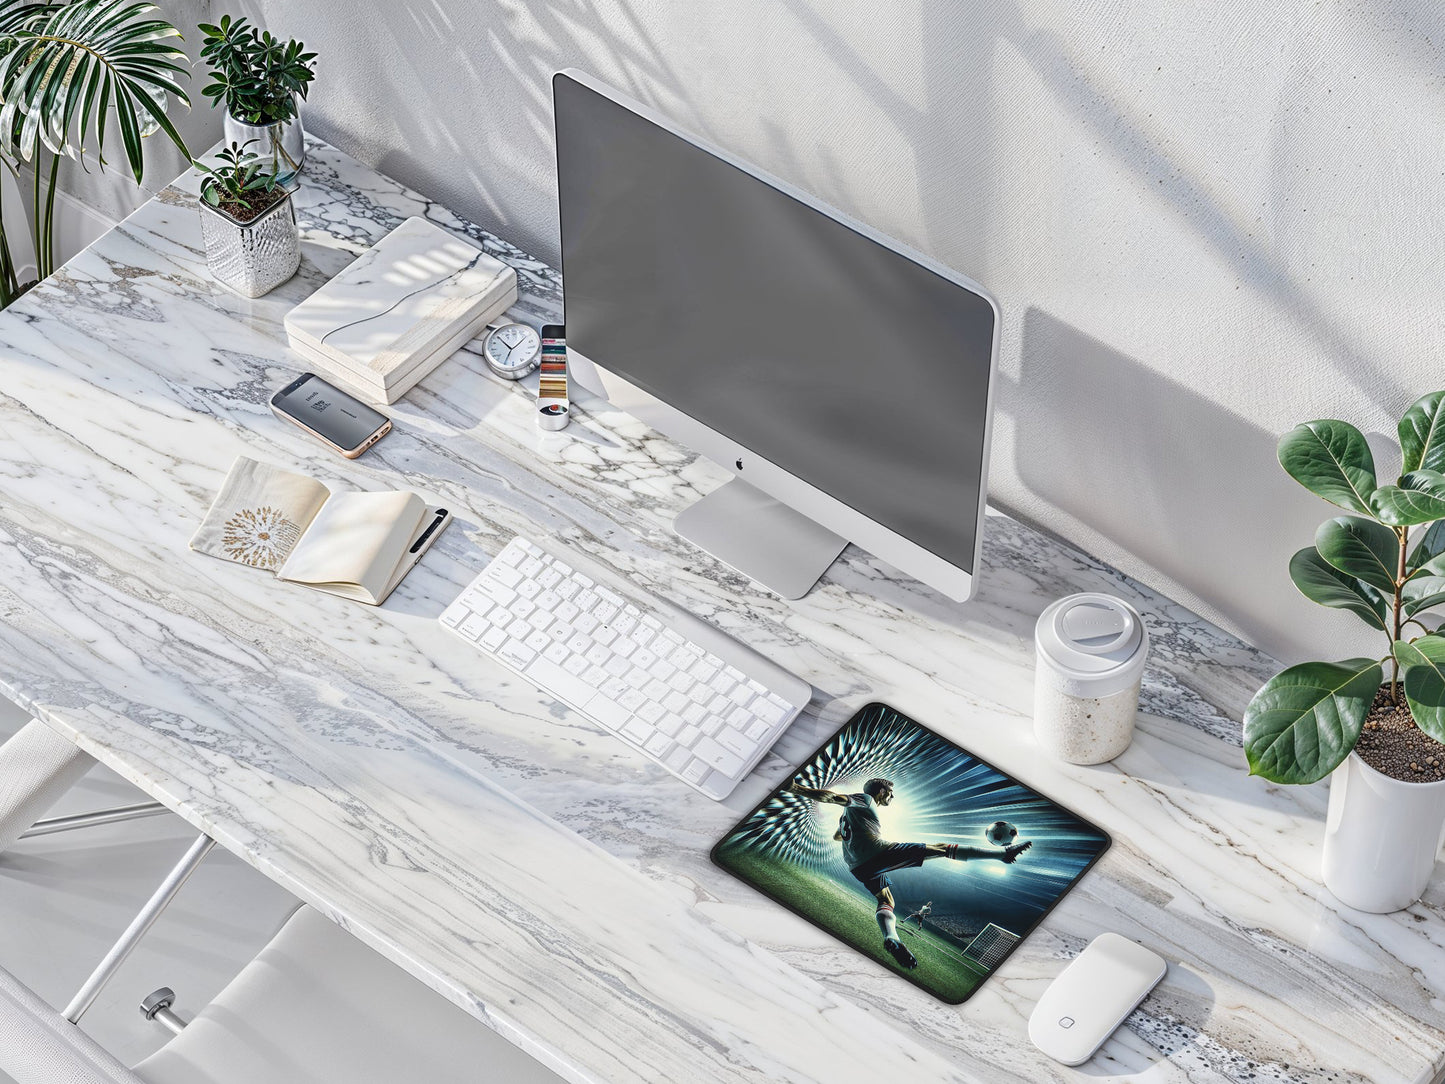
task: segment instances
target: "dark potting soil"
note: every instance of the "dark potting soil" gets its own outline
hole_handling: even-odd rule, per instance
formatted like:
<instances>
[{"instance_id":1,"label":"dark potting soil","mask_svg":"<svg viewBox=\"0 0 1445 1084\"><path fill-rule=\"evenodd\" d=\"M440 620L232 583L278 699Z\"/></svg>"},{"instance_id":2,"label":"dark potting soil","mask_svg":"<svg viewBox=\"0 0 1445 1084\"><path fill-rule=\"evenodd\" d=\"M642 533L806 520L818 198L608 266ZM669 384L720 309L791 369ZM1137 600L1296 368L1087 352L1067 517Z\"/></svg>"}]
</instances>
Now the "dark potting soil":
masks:
<instances>
[{"instance_id":1,"label":"dark potting soil","mask_svg":"<svg viewBox=\"0 0 1445 1084\"><path fill-rule=\"evenodd\" d=\"M1388 685L1381 689L1366 719L1356 750L1367 764L1386 775L1399 780L1414 782L1432 782L1445 779L1445 745L1426 735L1415 726L1402 692L1398 706L1390 700Z\"/></svg>"}]
</instances>

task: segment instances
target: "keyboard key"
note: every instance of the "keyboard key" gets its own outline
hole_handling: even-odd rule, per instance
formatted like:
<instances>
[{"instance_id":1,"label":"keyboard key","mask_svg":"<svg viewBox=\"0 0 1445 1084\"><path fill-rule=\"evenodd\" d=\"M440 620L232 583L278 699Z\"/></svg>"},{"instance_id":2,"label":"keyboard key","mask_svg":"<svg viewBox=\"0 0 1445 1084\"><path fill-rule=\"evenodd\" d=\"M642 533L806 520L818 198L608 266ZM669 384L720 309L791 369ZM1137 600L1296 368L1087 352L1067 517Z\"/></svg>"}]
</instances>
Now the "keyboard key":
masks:
<instances>
[{"instance_id":1,"label":"keyboard key","mask_svg":"<svg viewBox=\"0 0 1445 1084\"><path fill-rule=\"evenodd\" d=\"M565 601L556 608L555 613L558 618L569 623L574 621L581 613L580 609L574 604L568 601Z\"/></svg>"},{"instance_id":2,"label":"keyboard key","mask_svg":"<svg viewBox=\"0 0 1445 1084\"><path fill-rule=\"evenodd\" d=\"M518 570L522 576L531 579L535 578L543 569L543 562L534 556L528 556L517 566Z\"/></svg>"},{"instance_id":3,"label":"keyboard key","mask_svg":"<svg viewBox=\"0 0 1445 1084\"><path fill-rule=\"evenodd\" d=\"M620 734L630 740L639 744L644 742L655 732L639 719L632 718L621 726Z\"/></svg>"},{"instance_id":4,"label":"keyboard key","mask_svg":"<svg viewBox=\"0 0 1445 1084\"><path fill-rule=\"evenodd\" d=\"M498 658L520 669L523 668L537 656L536 651L519 642L506 642L497 651Z\"/></svg>"},{"instance_id":5,"label":"keyboard key","mask_svg":"<svg viewBox=\"0 0 1445 1084\"><path fill-rule=\"evenodd\" d=\"M506 627L506 631L511 638L515 640L521 640L532 631L531 625L521 618L517 618Z\"/></svg>"},{"instance_id":6,"label":"keyboard key","mask_svg":"<svg viewBox=\"0 0 1445 1084\"><path fill-rule=\"evenodd\" d=\"M588 712L594 716L598 723L610 730L618 730L632 720L632 714L613 701L595 695L586 705Z\"/></svg>"},{"instance_id":7,"label":"keyboard key","mask_svg":"<svg viewBox=\"0 0 1445 1084\"><path fill-rule=\"evenodd\" d=\"M700 725L705 719L709 718L704 710L698 704L688 704L682 711L681 715L685 722L694 725Z\"/></svg>"},{"instance_id":8,"label":"keyboard key","mask_svg":"<svg viewBox=\"0 0 1445 1084\"><path fill-rule=\"evenodd\" d=\"M655 757L660 757L672 748L673 743L667 736L653 731L644 741L644 750Z\"/></svg>"},{"instance_id":9,"label":"keyboard key","mask_svg":"<svg viewBox=\"0 0 1445 1084\"><path fill-rule=\"evenodd\" d=\"M598 628L600 623L596 617L590 613L584 612L574 619L573 623L581 633L589 635Z\"/></svg>"},{"instance_id":10,"label":"keyboard key","mask_svg":"<svg viewBox=\"0 0 1445 1084\"><path fill-rule=\"evenodd\" d=\"M663 764L670 769L680 773L682 769L692 758L690 750L684 747L676 747L663 758Z\"/></svg>"},{"instance_id":11,"label":"keyboard key","mask_svg":"<svg viewBox=\"0 0 1445 1084\"><path fill-rule=\"evenodd\" d=\"M441 621L449 627L456 628L466 617L470 616L470 611L464 607L454 605L453 607L449 607L441 616Z\"/></svg>"},{"instance_id":12,"label":"keyboard key","mask_svg":"<svg viewBox=\"0 0 1445 1084\"><path fill-rule=\"evenodd\" d=\"M474 614L469 617L458 627L458 631L465 637L472 640L478 640L491 626L482 616Z\"/></svg>"},{"instance_id":13,"label":"keyboard key","mask_svg":"<svg viewBox=\"0 0 1445 1084\"><path fill-rule=\"evenodd\" d=\"M498 555L494 564L498 562L503 566L517 566L527 555L526 551L523 546L514 542L505 547Z\"/></svg>"},{"instance_id":14,"label":"keyboard key","mask_svg":"<svg viewBox=\"0 0 1445 1084\"><path fill-rule=\"evenodd\" d=\"M534 543L527 539L518 536L513 539L512 544L526 554L538 558L543 558L547 556L543 550Z\"/></svg>"},{"instance_id":15,"label":"keyboard key","mask_svg":"<svg viewBox=\"0 0 1445 1084\"><path fill-rule=\"evenodd\" d=\"M520 596L527 599L531 599L540 595L542 589L538 583L534 580L526 580L517 586L517 591Z\"/></svg>"},{"instance_id":16,"label":"keyboard key","mask_svg":"<svg viewBox=\"0 0 1445 1084\"><path fill-rule=\"evenodd\" d=\"M534 651L542 652L554 643L545 633L538 631L533 631L525 640L526 645Z\"/></svg>"},{"instance_id":17,"label":"keyboard key","mask_svg":"<svg viewBox=\"0 0 1445 1084\"><path fill-rule=\"evenodd\" d=\"M567 659L563 665L564 669L569 673L573 675L580 675L587 669L588 665L585 659L580 655L572 655Z\"/></svg>"},{"instance_id":18,"label":"keyboard key","mask_svg":"<svg viewBox=\"0 0 1445 1084\"><path fill-rule=\"evenodd\" d=\"M544 589L549 589L555 587L562 579L563 574L555 567L549 567L542 570L537 579Z\"/></svg>"},{"instance_id":19,"label":"keyboard key","mask_svg":"<svg viewBox=\"0 0 1445 1084\"><path fill-rule=\"evenodd\" d=\"M662 701L663 706L672 712L679 713L690 703L687 698L675 690L673 690L666 695Z\"/></svg>"},{"instance_id":20,"label":"keyboard key","mask_svg":"<svg viewBox=\"0 0 1445 1084\"><path fill-rule=\"evenodd\" d=\"M701 760L694 760L683 769L681 774L686 781L693 783L699 783L708 773L708 764Z\"/></svg>"},{"instance_id":21,"label":"keyboard key","mask_svg":"<svg viewBox=\"0 0 1445 1084\"><path fill-rule=\"evenodd\" d=\"M715 736L717 742L726 749L740 757L746 757L756 745L746 735L724 727Z\"/></svg>"},{"instance_id":22,"label":"keyboard key","mask_svg":"<svg viewBox=\"0 0 1445 1084\"><path fill-rule=\"evenodd\" d=\"M610 700L617 701L629 688L616 677L607 677L599 687L599 691Z\"/></svg>"},{"instance_id":23,"label":"keyboard key","mask_svg":"<svg viewBox=\"0 0 1445 1084\"><path fill-rule=\"evenodd\" d=\"M543 651L543 655L551 662L560 666L571 654L565 644L553 640Z\"/></svg>"},{"instance_id":24,"label":"keyboard key","mask_svg":"<svg viewBox=\"0 0 1445 1084\"><path fill-rule=\"evenodd\" d=\"M600 666L604 666L614 657L603 644L593 642L584 655L590 663Z\"/></svg>"},{"instance_id":25,"label":"keyboard key","mask_svg":"<svg viewBox=\"0 0 1445 1084\"><path fill-rule=\"evenodd\" d=\"M594 687L600 687L611 676L600 666L590 665L582 676Z\"/></svg>"},{"instance_id":26,"label":"keyboard key","mask_svg":"<svg viewBox=\"0 0 1445 1084\"><path fill-rule=\"evenodd\" d=\"M490 651L494 652L507 640L505 630L499 627L494 626L481 637L479 644Z\"/></svg>"},{"instance_id":27,"label":"keyboard key","mask_svg":"<svg viewBox=\"0 0 1445 1084\"><path fill-rule=\"evenodd\" d=\"M618 700L619 705L632 712L638 712L641 707L648 702L646 697L641 694L637 689L628 689L622 693Z\"/></svg>"},{"instance_id":28,"label":"keyboard key","mask_svg":"<svg viewBox=\"0 0 1445 1084\"><path fill-rule=\"evenodd\" d=\"M522 582L522 575L517 569L506 565L498 566L488 566L497 568L491 577L493 581L499 583L508 588L514 588Z\"/></svg>"},{"instance_id":29,"label":"keyboard key","mask_svg":"<svg viewBox=\"0 0 1445 1084\"><path fill-rule=\"evenodd\" d=\"M735 776L743 767L743 760L709 737L701 737L692 746L693 754L711 767L731 777Z\"/></svg>"}]
</instances>

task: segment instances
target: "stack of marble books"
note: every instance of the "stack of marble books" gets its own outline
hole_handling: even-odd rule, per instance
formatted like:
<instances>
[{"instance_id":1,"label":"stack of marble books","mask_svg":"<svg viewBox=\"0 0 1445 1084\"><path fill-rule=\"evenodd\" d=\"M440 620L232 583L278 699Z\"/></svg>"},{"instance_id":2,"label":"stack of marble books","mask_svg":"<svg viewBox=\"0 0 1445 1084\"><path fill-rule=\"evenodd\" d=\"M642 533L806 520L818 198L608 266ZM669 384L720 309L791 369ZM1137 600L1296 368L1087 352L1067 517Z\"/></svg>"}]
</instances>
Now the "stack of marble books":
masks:
<instances>
[{"instance_id":1,"label":"stack of marble books","mask_svg":"<svg viewBox=\"0 0 1445 1084\"><path fill-rule=\"evenodd\" d=\"M474 245L415 216L402 223L284 317L290 346L317 372L373 401L392 403L517 301L516 271Z\"/></svg>"}]
</instances>

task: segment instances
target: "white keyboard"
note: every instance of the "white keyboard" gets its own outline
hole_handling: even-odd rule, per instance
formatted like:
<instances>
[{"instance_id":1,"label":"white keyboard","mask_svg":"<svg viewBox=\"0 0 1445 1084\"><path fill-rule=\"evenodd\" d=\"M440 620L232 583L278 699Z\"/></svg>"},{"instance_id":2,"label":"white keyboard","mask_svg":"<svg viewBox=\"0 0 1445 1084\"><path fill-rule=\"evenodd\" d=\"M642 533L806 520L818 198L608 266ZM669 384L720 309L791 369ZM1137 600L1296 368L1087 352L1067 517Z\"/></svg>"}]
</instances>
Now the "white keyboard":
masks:
<instances>
[{"instance_id":1,"label":"white keyboard","mask_svg":"<svg viewBox=\"0 0 1445 1084\"><path fill-rule=\"evenodd\" d=\"M597 580L600 570L580 556L557 557L521 537L513 539L440 616L442 624L482 651L576 710L709 797L721 801L756 764L811 698L811 685L727 635L683 611L670 611L651 599L646 612ZM573 566L586 564L592 576Z\"/></svg>"}]
</instances>

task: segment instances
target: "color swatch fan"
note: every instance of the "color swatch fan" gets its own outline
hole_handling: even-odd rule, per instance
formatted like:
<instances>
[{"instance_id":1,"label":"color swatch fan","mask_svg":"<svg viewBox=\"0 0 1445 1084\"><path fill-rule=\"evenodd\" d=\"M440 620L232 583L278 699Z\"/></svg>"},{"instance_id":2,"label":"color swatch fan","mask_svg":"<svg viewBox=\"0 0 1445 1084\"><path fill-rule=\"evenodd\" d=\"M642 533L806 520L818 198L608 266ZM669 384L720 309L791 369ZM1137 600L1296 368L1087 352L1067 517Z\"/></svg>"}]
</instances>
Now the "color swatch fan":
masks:
<instances>
[{"instance_id":1,"label":"color swatch fan","mask_svg":"<svg viewBox=\"0 0 1445 1084\"><path fill-rule=\"evenodd\" d=\"M1107 834L884 704L868 704L713 849L712 860L780 903L951 1004L968 998L1110 845Z\"/></svg>"},{"instance_id":2,"label":"color swatch fan","mask_svg":"<svg viewBox=\"0 0 1445 1084\"><path fill-rule=\"evenodd\" d=\"M474 245L420 218L410 218L397 227L288 314L284 321L290 345L311 367L373 401L394 402L517 300L516 271Z\"/></svg>"}]
</instances>

